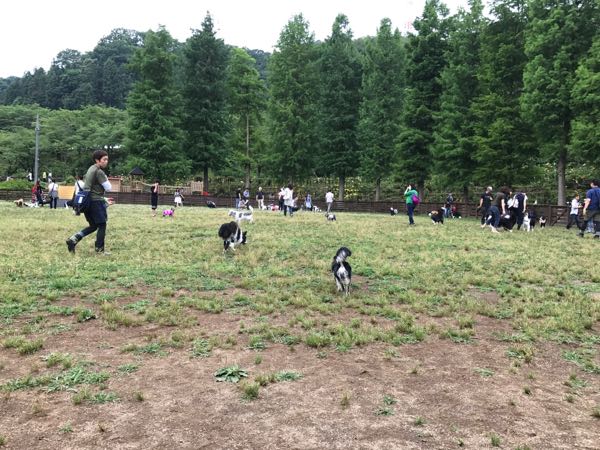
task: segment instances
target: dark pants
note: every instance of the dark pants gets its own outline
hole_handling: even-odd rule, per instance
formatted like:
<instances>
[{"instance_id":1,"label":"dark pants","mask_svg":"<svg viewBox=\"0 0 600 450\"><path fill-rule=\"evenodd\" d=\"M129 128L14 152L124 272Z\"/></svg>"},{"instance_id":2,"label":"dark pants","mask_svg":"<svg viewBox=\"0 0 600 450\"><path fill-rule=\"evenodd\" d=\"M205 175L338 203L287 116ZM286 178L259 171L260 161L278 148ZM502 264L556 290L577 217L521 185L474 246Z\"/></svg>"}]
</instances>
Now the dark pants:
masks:
<instances>
[{"instance_id":1,"label":"dark pants","mask_svg":"<svg viewBox=\"0 0 600 450\"><path fill-rule=\"evenodd\" d=\"M518 227L519 230L523 224L524 218L524 211L523 211L518 208L516 210L515 208L516 219L516 223Z\"/></svg>"},{"instance_id":2,"label":"dark pants","mask_svg":"<svg viewBox=\"0 0 600 450\"><path fill-rule=\"evenodd\" d=\"M293 216L294 208L293 206L285 205L284 206L284 215L287 215L287 212L289 212L291 218Z\"/></svg>"},{"instance_id":3,"label":"dark pants","mask_svg":"<svg viewBox=\"0 0 600 450\"><path fill-rule=\"evenodd\" d=\"M416 206L412 203L408 203L406 204L407 210L407 214L409 218L409 224L414 224L414 220L413 218L415 207Z\"/></svg>"},{"instance_id":4,"label":"dark pants","mask_svg":"<svg viewBox=\"0 0 600 450\"><path fill-rule=\"evenodd\" d=\"M594 237L596 237L600 238L600 210L587 210L586 219L586 221L592 220L594 225ZM580 232L580 235L583 236L585 231L583 228Z\"/></svg>"},{"instance_id":5,"label":"dark pants","mask_svg":"<svg viewBox=\"0 0 600 450\"><path fill-rule=\"evenodd\" d=\"M482 214L481 221L481 225L485 224L486 222L487 217L489 213L489 208L482 208Z\"/></svg>"},{"instance_id":6,"label":"dark pants","mask_svg":"<svg viewBox=\"0 0 600 450\"><path fill-rule=\"evenodd\" d=\"M97 231L95 246L96 251L100 252L104 250L107 219L107 215L106 206L103 201L92 201L89 207L84 214L89 226L73 235L70 239L77 243L86 236L91 234Z\"/></svg>"},{"instance_id":7,"label":"dark pants","mask_svg":"<svg viewBox=\"0 0 600 450\"><path fill-rule=\"evenodd\" d=\"M488 215L491 216L487 220L486 224L491 225L495 228L498 228L500 220L500 212L497 206L491 206L488 211Z\"/></svg>"},{"instance_id":8,"label":"dark pants","mask_svg":"<svg viewBox=\"0 0 600 450\"><path fill-rule=\"evenodd\" d=\"M573 224L575 224L577 228L581 230L582 226L579 220L579 218L578 214L570 214L567 226L566 225L566 229L570 229Z\"/></svg>"},{"instance_id":9,"label":"dark pants","mask_svg":"<svg viewBox=\"0 0 600 450\"><path fill-rule=\"evenodd\" d=\"M51 197L50 200L50 208L52 209L56 209L57 207L58 197Z\"/></svg>"}]
</instances>

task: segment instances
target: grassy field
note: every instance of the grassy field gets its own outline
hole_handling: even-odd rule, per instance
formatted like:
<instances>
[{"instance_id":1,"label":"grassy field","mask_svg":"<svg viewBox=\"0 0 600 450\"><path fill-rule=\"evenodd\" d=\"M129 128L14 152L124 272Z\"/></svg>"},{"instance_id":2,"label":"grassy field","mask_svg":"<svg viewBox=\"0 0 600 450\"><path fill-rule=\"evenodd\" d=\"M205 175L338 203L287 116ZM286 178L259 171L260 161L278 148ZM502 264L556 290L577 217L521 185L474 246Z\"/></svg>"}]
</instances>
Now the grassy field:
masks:
<instances>
[{"instance_id":1,"label":"grassy field","mask_svg":"<svg viewBox=\"0 0 600 450\"><path fill-rule=\"evenodd\" d=\"M468 218L434 227L426 216L416 217L416 227L408 227L406 216L338 213L336 222L327 222L321 214L299 213L292 218L269 212L256 212L256 223L241 225L248 233L248 244L224 255L217 231L220 224L228 221L226 209L186 208L177 210L175 219L152 218L147 207L117 205L111 207L106 246L111 256L94 255L92 237L79 243L76 255L68 254L64 240L85 223L65 210L15 208L11 203L0 203L0 445L9 448L446 448L598 448L600 441L600 296L599 243L560 228L493 235ZM329 269L334 252L343 244L352 250L353 283L350 296L339 296Z\"/></svg>"}]
</instances>

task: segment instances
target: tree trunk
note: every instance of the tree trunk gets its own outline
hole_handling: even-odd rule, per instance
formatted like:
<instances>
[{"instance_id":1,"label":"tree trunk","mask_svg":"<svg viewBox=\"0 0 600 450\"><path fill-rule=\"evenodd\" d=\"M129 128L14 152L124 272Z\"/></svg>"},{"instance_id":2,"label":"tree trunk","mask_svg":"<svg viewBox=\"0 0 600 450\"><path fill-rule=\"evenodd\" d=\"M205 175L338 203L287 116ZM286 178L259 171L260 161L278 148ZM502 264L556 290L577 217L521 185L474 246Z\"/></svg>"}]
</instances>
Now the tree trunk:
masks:
<instances>
[{"instance_id":1,"label":"tree trunk","mask_svg":"<svg viewBox=\"0 0 600 450\"><path fill-rule=\"evenodd\" d=\"M203 174L203 191L208 192L209 187L208 176L208 172L209 168L208 165L204 165Z\"/></svg>"},{"instance_id":2,"label":"tree trunk","mask_svg":"<svg viewBox=\"0 0 600 450\"><path fill-rule=\"evenodd\" d=\"M381 179L380 177L376 179L375 199L375 201L379 201L380 200L381 192Z\"/></svg>"},{"instance_id":3,"label":"tree trunk","mask_svg":"<svg viewBox=\"0 0 600 450\"><path fill-rule=\"evenodd\" d=\"M248 189L250 188L250 171L251 167L250 160L250 135L249 116L250 115L246 114L246 156L245 179L245 188Z\"/></svg>"},{"instance_id":4,"label":"tree trunk","mask_svg":"<svg viewBox=\"0 0 600 450\"><path fill-rule=\"evenodd\" d=\"M345 175L340 175L339 178L339 192L338 199L339 201L343 201L344 200L345 186Z\"/></svg>"},{"instance_id":5,"label":"tree trunk","mask_svg":"<svg viewBox=\"0 0 600 450\"><path fill-rule=\"evenodd\" d=\"M566 149L563 148L560 153L557 165L558 189L558 205L564 206L566 202L566 191L565 193L566 185L566 168L567 160Z\"/></svg>"}]
</instances>

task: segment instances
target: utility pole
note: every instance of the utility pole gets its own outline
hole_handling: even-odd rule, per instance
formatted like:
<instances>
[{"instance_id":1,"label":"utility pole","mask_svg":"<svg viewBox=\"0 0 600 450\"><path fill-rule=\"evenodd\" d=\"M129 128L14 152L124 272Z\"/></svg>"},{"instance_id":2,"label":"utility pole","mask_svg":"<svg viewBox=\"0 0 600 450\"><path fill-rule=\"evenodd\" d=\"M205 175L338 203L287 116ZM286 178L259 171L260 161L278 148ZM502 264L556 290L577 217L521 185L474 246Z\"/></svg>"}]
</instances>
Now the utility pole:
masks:
<instances>
[{"instance_id":1,"label":"utility pole","mask_svg":"<svg viewBox=\"0 0 600 450\"><path fill-rule=\"evenodd\" d=\"M39 179L38 175L39 169L39 137L40 129L39 118L39 114L36 115L35 138L35 150L34 173L34 181L35 183Z\"/></svg>"}]
</instances>

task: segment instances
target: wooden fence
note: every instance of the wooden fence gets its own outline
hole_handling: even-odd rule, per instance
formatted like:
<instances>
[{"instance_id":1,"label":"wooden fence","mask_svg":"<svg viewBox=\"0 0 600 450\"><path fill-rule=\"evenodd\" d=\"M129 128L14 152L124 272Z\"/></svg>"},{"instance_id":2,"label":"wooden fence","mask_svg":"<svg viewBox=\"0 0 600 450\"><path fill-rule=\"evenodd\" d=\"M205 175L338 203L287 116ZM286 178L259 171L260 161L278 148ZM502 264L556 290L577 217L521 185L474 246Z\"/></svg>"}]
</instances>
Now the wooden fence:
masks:
<instances>
[{"instance_id":1,"label":"wooden fence","mask_svg":"<svg viewBox=\"0 0 600 450\"><path fill-rule=\"evenodd\" d=\"M405 214L405 205L397 201L334 201L333 208L334 212L364 212L389 214L391 208L398 209L399 214ZM535 209L538 218L543 215L548 218L550 225L565 224L568 220L569 206L546 205L530 205L530 209ZM185 196L184 206L206 206L207 201L212 201L219 207L233 208L235 204L235 197L224 197L202 196L195 194ZM116 203L146 205L150 206L150 194L142 192L112 192L106 195L113 198ZM31 191L20 191L0 190L0 200L6 200L10 201L22 198L28 201L31 197ZM457 210L464 217L478 217L477 204L471 203L455 203ZM422 202L415 211L415 215L425 214L442 206L443 202ZM159 205L172 205L174 199L172 194L159 194ZM315 202L321 209L325 209L325 202ZM265 205L271 204L270 200L265 199ZM252 199L251 204L256 207L256 202Z\"/></svg>"}]
</instances>

